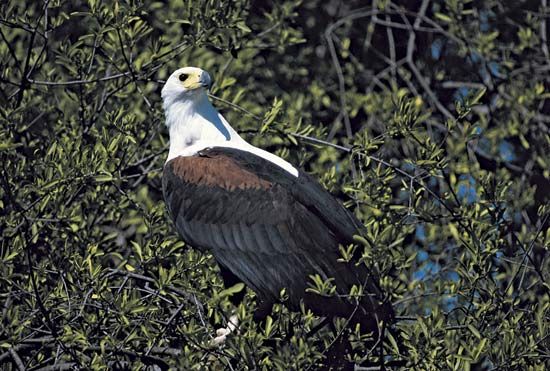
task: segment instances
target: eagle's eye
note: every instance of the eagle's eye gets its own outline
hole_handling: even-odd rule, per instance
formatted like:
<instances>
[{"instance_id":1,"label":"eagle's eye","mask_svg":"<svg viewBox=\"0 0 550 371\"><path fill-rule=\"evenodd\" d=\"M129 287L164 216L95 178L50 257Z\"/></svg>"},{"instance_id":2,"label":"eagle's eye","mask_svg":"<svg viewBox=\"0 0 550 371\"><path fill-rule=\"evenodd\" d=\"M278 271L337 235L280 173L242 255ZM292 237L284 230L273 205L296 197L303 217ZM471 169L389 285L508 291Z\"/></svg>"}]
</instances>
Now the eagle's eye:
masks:
<instances>
[{"instance_id":1,"label":"eagle's eye","mask_svg":"<svg viewBox=\"0 0 550 371\"><path fill-rule=\"evenodd\" d=\"M183 73L179 75L179 80L183 82L184 81L189 77L189 75L184 73Z\"/></svg>"}]
</instances>

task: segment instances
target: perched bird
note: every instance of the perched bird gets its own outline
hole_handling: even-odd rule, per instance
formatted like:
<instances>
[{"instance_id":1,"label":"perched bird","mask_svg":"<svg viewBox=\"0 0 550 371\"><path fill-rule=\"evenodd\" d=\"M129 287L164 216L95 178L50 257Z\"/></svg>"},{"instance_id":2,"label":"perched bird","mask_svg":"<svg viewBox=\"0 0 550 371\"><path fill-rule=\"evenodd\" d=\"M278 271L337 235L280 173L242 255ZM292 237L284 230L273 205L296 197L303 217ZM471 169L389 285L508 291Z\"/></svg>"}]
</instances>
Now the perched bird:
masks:
<instances>
[{"instance_id":1,"label":"perched bird","mask_svg":"<svg viewBox=\"0 0 550 371\"><path fill-rule=\"evenodd\" d=\"M362 264L340 262L339 245L353 244L353 236L362 234L364 225L313 178L278 156L253 146L242 139L210 102L207 95L212 80L207 72L198 68L187 67L176 70L167 80L162 90L163 105L170 136L170 149L163 173L163 191L166 204L177 230L185 242L202 251L211 253L218 263L226 285L243 282L256 293L260 307L255 317L260 319L270 313L272 305L280 300L281 289L285 289L289 299L285 303L292 310L299 310L301 301L316 314L322 316L352 318L352 323L360 323L364 328L376 332L380 323L390 321L393 316L391 305L386 301L378 285L376 272ZM309 289L312 275L326 280L330 279L336 290L335 295L320 295ZM350 299L348 294L353 285L364 288L364 294L358 302Z\"/></svg>"}]
</instances>

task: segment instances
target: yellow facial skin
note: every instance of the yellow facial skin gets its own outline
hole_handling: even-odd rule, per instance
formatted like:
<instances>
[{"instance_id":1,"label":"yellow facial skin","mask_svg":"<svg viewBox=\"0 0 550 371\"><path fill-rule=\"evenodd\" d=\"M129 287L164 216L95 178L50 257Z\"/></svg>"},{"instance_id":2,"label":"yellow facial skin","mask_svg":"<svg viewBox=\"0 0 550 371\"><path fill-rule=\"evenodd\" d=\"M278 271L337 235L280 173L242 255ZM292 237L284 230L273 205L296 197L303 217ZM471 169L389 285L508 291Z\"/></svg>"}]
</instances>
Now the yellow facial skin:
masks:
<instances>
[{"instance_id":1,"label":"yellow facial skin","mask_svg":"<svg viewBox=\"0 0 550 371\"><path fill-rule=\"evenodd\" d=\"M184 73L179 76L180 81L182 81L182 84L184 88L191 90L199 88L203 86L201 81L200 80L200 73L195 72L192 72L188 73ZM181 80L184 79L183 81Z\"/></svg>"},{"instance_id":2,"label":"yellow facial skin","mask_svg":"<svg viewBox=\"0 0 550 371\"><path fill-rule=\"evenodd\" d=\"M209 74L205 71L199 68L193 67L185 67L176 71L170 76L169 83L165 85L165 88L169 90L170 86L177 91L181 89L185 91L206 90L210 88L212 83L212 80Z\"/></svg>"}]
</instances>

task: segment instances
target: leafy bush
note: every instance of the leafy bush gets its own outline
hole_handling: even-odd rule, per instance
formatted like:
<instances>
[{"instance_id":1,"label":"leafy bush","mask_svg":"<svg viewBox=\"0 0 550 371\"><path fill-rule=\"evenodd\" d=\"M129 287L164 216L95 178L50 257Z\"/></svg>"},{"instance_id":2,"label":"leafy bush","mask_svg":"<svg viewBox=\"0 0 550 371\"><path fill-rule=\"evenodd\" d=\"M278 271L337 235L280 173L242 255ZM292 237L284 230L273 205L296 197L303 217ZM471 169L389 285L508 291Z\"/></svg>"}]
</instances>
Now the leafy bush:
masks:
<instances>
[{"instance_id":1,"label":"leafy bush","mask_svg":"<svg viewBox=\"0 0 550 371\"><path fill-rule=\"evenodd\" d=\"M184 1L105 0L71 1L4 1L0 6L0 161L1 167L0 218L0 363L15 369L121 368L174 367L181 369L234 369L317 369L339 334L352 340L358 349L356 363L417 369L546 369L550 355L549 217L550 171L550 58L548 44L548 1L395 1L287 0L278 2L214 0ZM212 258L184 245L167 219L159 182L168 144L160 98L161 83L174 70L189 64L207 69L215 79L212 98L231 124L251 142L290 160L312 173L364 221L369 233L355 248L364 249L364 261L377 265L397 311L402 347L389 337L380 348L361 350L363 335L353 330L309 332L320 321L310 313L291 313L278 304L264 325L252 322L255 299L250 290L237 310L242 322L238 333L219 348L208 346L216 328L225 324L233 309L227 298L240 287L224 289Z\"/></svg>"}]
</instances>

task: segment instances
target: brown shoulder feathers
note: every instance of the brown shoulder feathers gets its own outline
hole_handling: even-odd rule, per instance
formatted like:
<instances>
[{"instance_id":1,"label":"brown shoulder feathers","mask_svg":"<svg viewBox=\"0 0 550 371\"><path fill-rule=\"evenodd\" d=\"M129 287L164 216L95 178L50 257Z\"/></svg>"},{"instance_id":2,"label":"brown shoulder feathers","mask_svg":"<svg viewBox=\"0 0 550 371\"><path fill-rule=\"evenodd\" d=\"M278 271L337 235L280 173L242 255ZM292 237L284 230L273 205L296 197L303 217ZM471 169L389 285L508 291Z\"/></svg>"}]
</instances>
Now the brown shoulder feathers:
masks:
<instances>
[{"instance_id":1,"label":"brown shoulder feathers","mask_svg":"<svg viewBox=\"0 0 550 371\"><path fill-rule=\"evenodd\" d=\"M178 157L170 161L165 166L171 166L174 174L185 181L199 185L220 187L228 190L243 189L267 189L271 187L271 183L259 177L255 174L243 168L230 158L222 155L212 157L201 157L197 156L183 157Z\"/></svg>"}]
</instances>

